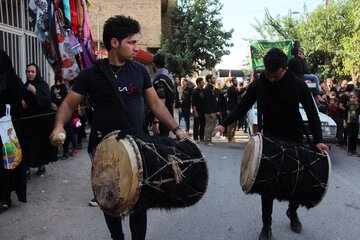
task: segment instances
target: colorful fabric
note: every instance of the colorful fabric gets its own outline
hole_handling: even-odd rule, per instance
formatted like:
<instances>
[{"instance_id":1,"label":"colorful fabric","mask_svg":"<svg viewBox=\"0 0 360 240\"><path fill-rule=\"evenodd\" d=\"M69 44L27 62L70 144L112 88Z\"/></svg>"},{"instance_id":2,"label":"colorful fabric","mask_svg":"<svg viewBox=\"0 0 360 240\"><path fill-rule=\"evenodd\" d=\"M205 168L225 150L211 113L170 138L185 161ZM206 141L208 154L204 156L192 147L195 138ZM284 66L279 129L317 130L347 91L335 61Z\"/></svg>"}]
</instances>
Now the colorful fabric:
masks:
<instances>
[{"instance_id":1,"label":"colorful fabric","mask_svg":"<svg viewBox=\"0 0 360 240\"><path fill-rule=\"evenodd\" d=\"M68 0L62 0L63 6L63 12L65 19L66 28L69 29L71 28L71 18L70 5L70 1Z\"/></svg>"},{"instance_id":2,"label":"colorful fabric","mask_svg":"<svg viewBox=\"0 0 360 240\"><path fill-rule=\"evenodd\" d=\"M71 41L68 32L64 29L62 28L61 21L61 17L57 11L55 14L55 26L57 35L58 47L61 64L61 76L64 82L65 81L70 81L72 80L79 74L80 70L76 62L76 60L73 54L71 54Z\"/></svg>"},{"instance_id":3,"label":"colorful fabric","mask_svg":"<svg viewBox=\"0 0 360 240\"><path fill-rule=\"evenodd\" d=\"M35 30L35 32L40 42L44 42L49 36L49 31L48 33L49 28L48 13L49 8L47 0L29 0L29 10L30 22L31 26L33 26Z\"/></svg>"}]
</instances>

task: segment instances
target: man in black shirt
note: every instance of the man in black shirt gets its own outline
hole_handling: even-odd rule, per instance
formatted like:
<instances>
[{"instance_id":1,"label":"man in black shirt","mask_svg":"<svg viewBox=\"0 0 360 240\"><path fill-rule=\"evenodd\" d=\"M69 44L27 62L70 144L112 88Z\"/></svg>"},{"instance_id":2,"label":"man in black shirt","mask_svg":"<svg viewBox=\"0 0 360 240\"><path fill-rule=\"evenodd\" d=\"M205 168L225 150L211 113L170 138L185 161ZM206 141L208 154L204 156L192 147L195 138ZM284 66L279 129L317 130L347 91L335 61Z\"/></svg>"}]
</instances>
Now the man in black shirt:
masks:
<instances>
[{"instance_id":1,"label":"man in black shirt","mask_svg":"<svg viewBox=\"0 0 360 240\"><path fill-rule=\"evenodd\" d=\"M181 130L169 112L166 107L158 97L151 83L150 75L145 67L140 63L132 60L139 49L138 44L140 36L140 26L138 22L130 17L120 16L115 16L110 18L106 21L104 26L103 41L105 46L108 51L108 59L102 59L85 69L76 77L75 82L72 88L61 105L56 115L55 126L50 138L51 143L55 146L65 143L59 136L59 134L65 134L64 125L70 118L73 111L84 99L87 94L94 110L90 139L94 151L99 143L107 134L116 130L121 130L121 132L140 138L146 135L143 128L144 112L144 99L155 116L180 139L187 137L186 133ZM129 218L132 240L144 240L146 235L147 221L147 212L145 210L131 213ZM104 213L105 219L113 240L124 240L124 236L122 228L122 217L114 217Z\"/></svg>"},{"instance_id":2,"label":"man in black shirt","mask_svg":"<svg viewBox=\"0 0 360 240\"><path fill-rule=\"evenodd\" d=\"M215 93L215 86L216 78L213 74L209 74L205 77L207 84L204 90L204 104L205 122L205 128L204 139L205 143L209 146L214 146L214 144L212 141L212 131L215 126L216 126L217 120L217 101Z\"/></svg>"},{"instance_id":3,"label":"man in black shirt","mask_svg":"<svg viewBox=\"0 0 360 240\"><path fill-rule=\"evenodd\" d=\"M203 106L204 97L203 88L205 84L204 80L202 77L198 77L196 80L197 87L193 91L191 100L194 118L193 131L193 137L195 141L204 141L205 116Z\"/></svg>"},{"instance_id":4,"label":"man in black shirt","mask_svg":"<svg viewBox=\"0 0 360 240\"><path fill-rule=\"evenodd\" d=\"M153 56L153 69L156 74L153 82L153 86L159 98L163 102L170 113L173 117L174 106L176 97L175 87L175 83L174 79L170 76L168 71L165 67L166 60L165 59L165 55L158 53ZM170 131L164 124L160 123L158 119L155 117L152 122L152 128L154 133L163 136L168 136Z\"/></svg>"},{"instance_id":5,"label":"man in black shirt","mask_svg":"<svg viewBox=\"0 0 360 240\"><path fill-rule=\"evenodd\" d=\"M237 81L235 77L234 77L230 79L229 80L229 85L230 85L227 90L227 106L226 104L227 111L227 115L229 115L236 107L238 103L238 100L239 92L237 88ZM234 122L227 127L227 134L228 142L232 142L235 141L234 137L237 124L237 122Z\"/></svg>"},{"instance_id":6,"label":"man in black shirt","mask_svg":"<svg viewBox=\"0 0 360 240\"><path fill-rule=\"evenodd\" d=\"M263 129L264 136L276 137L295 142L301 142L303 138L302 128L303 124L299 110L299 103L301 103L307 115L311 131L316 145L316 149L321 152L328 152L329 148L322 142L322 136L321 125L316 108L314 104L309 90L305 82L295 76L287 70L287 56L279 48L271 48L264 57L265 72L261 74L259 78L249 85L247 90L239 104L223 123L214 128L214 131L224 132L225 127L244 116L254 103L259 99L258 108L262 109ZM262 215L263 227L259 237L260 240L271 239L272 237L271 224L272 220L271 216L274 197L271 196L261 195L262 205ZM303 228L296 212L299 205L295 202L289 202L289 208L286 213L290 219L290 227L295 232L300 233Z\"/></svg>"}]
</instances>

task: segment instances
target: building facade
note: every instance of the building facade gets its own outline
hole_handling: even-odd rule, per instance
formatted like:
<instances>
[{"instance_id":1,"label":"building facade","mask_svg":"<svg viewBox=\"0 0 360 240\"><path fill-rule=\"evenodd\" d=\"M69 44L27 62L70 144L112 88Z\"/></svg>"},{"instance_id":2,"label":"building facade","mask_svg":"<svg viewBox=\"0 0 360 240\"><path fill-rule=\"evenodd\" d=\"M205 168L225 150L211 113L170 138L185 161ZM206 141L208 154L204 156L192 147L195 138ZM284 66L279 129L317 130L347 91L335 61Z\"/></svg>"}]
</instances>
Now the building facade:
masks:
<instances>
[{"instance_id":1,"label":"building facade","mask_svg":"<svg viewBox=\"0 0 360 240\"><path fill-rule=\"evenodd\" d=\"M109 17L117 15L124 15L129 16L139 21L141 28L141 38L139 44L140 49L154 53L160 48L160 37L162 33L167 33L170 31L171 21L171 10L176 6L176 0L135 0L137 1L129 0L92 0L92 6L89 11L91 25L91 29L97 50L102 49L102 38L103 26L105 22Z\"/></svg>"},{"instance_id":2,"label":"building facade","mask_svg":"<svg viewBox=\"0 0 360 240\"><path fill-rule=\"evenodd\" d=\"M140 49L154 54L160 47L160 37L162 33L170 33L171 11L176 6L176 0L93 0L92 5L89 11L91 30L95 43L95 49L104 49L102 46L102 34L104 22L110 17L116 15L128 15L139 21L142 29L141 32L142 36L139 43ZM29 23L28 4L28 0L0 0L0 49L4 50L10 57L18 75L25 83L26 79L25 70L27 64L34 63L40 67L42 76L51 85L54 80L54 74L43 53L42 47Z\"/></svg>"}]
</instances>

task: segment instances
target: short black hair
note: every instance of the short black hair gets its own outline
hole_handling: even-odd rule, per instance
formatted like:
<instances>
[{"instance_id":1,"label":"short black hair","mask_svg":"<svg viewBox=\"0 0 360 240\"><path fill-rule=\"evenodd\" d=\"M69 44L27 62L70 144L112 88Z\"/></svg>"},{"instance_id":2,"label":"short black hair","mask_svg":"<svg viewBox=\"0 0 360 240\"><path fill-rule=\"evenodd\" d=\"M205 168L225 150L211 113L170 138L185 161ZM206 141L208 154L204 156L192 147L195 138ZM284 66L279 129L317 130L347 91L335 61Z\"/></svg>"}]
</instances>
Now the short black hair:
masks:
<instances>
[{"instance_id":1,"label":"short black hair","mask_svg":"<svg viewBox=\"0 0 360 240\"><path fill-rule=\"evenodd\" d=\"M214 74L207 74L205 78L206 82L208 82L212 79L213 75Z\"/></svg>"},{"instance_id":2,"label":"short black hair","mask_svg":"<svg viewBox=\"0 0 360 240\"><path fill-rule=\"evenodd\" d=\"M203 78L202 77L198 77L196 80L196 84L198 85L199 84L203 81Z\"/></svg>"},{"instance_id":3,"label":"short black hair","mask_svg":"<svg viewBox=\"0 0 360 240\"><path fill-rule=\"evenodd\" d=\"M111 17L105 22L103 30L103 42L105 47L109 52L111 49L111 39L114 38L118 39L121 42L123 39L141 32L139 31L141 30L139 22L129 16L127 17L123 15L118 15Z\"/></svg>"},{"instance_id":4,"label":"short black hair","mask_svg":"<svg viewBox=\"0 0 360 240\"><path fill-rule=\"evenodd\" d=\"M166 63L166 59L165 55L160 53L156 53L153 57L153 63L159 68L164 68Z\"/></svg>"},{"instance_id":5,"label":"short black hair","mask_svg":"<svg viewBox=\"0 0 360 240\"><path fill-rule=\"evenodd\" d=\"M274 72L281 68L286 68L287 66L288 59L287 56L281 49L277 48L271 48L266 54L263 59L264 61L265 69L271 72Z\"/></svg>"},{"instance_id":6,"label":"short black hair","mask_svg":"<svg viewBox=\"0 0 360 240\"><path fill-rule=\"evenodd\" d=\"M301 49L295 47L291 49L291 53L293 56L297 56L300 50Z\"/></svg>"}]
</instances>

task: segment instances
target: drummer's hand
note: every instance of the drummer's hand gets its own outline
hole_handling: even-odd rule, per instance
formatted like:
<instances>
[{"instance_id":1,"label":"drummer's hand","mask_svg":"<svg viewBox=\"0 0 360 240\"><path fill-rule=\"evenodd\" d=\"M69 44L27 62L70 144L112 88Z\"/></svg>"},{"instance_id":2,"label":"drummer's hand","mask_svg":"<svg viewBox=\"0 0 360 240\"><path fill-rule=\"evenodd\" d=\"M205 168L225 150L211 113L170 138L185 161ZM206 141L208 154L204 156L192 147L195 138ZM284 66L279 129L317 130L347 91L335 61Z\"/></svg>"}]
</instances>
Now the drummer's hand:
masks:
<instances>
[{"instance_id":1,"label":"drummer's hand","mask_svg":"<svg viewBox=\"0 0 360 240\"><path fill-rule=\"evenodd\" d=\"M60 127L56 128L55 127L50 136L50 141L53 146L58 147L59 145L63 145L66 137L66 133L64 129Z\"/></svg>"},{"instance_id":2,"label":"drummer's hand","mask_svg":"<svg viewBox=\"0 0 360 240\"><path fill-rule=\"evenodd\" d=\"M225 130L224 126L220 125L218 125L213 129L213 133L214 133L218 132L223 133Z\"/></svg>"},{"instance_id":3,"label":"drummer's hand","mask_svg":"<svg viewBox=\"0 0 360 240\"><path fill-rule=\"evenodd\" d=\"M325 152L328 153L330 152L329 148L326 144L322 143L318 143L315 145L317 150L322 153L324 154Z\"/></svg>"},{"instance_id":4,"label":"drummer's hand","mask_svg":"<svg viewBox=\"0 0 360 240\"><path fill-rule=\"evenodd\" d=\"M181 139L188 138L188 136L186 132L185 130L184 132L184 130L180 128L176 130L175 134L178 139Z\"/></svg>"}]
</instances>

